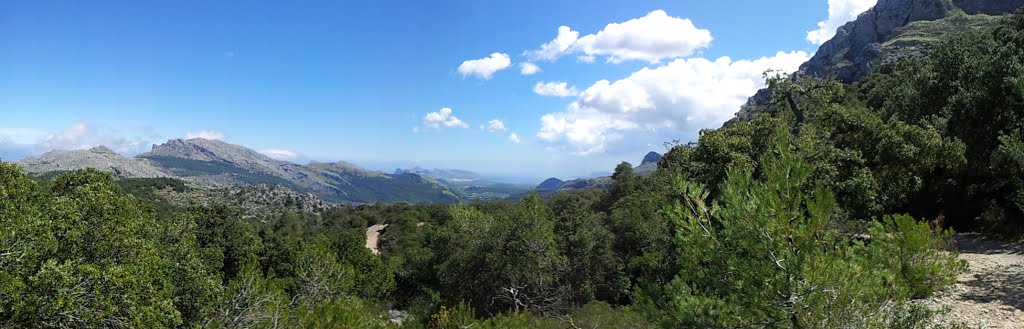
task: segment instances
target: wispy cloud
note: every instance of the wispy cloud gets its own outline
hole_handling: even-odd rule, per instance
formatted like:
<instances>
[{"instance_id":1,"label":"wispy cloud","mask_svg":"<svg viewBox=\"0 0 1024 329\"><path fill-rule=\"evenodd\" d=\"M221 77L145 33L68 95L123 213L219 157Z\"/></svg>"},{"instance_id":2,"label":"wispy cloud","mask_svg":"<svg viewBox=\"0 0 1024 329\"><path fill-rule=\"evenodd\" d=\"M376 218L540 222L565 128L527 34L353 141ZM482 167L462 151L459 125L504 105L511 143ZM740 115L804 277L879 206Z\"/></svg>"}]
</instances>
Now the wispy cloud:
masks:
<instances>
[{"instance_id":1,"label":"wispy cloud","mask_svg":"<svg viewBox=\"0 0 1024 329\"><path fill-rule=\"evenodd\" d=\"M503 121L498 119L493 119L489 121L487 125L486 130L490 132L501 132L509 130L507 129Z\"/></svg>"},{"instance_id":2,"label":"wispy cloud","mask_svg":"<svg viewBox=\"0 0 1024 329\"><path fill-rule=\"evenodd\" d=\"M579 93L575 86L570 86L565 82L537 82L533 89L534 93L544 96L565 97L577 96Z\"/></svg>"},{"instance_id":3,"label":"wispy cloud","mask_svg":"<svg viewBox=\"0 0 1024 329\"><path fill-rule=\"evenodd\" d=\"M293 161L301 157L301 155L295 151L284 149L265 149L258 152L276 160L289 161Z\"/></svg>"},{"instance_id":4,"label":"wispy cloud","mask_svg":"<svg viewBox=\"0 0 1024 329\"><path fill-rule=\"evenodd\" d=\"M150 129L143 128L124 131L96 125L86 122L76 122L69 127L57 132L47 132L35 129L21 128L0 128L0 146L20 149L31 154L40 154L52 150L71 150L86 149L98 146L105 146L119 153L131 153L140 151L159 136Z\"/></svg>"},{"instance_id":5,"label":"wispy cloud","mask_svg":"<svg viewBox=\"0 0 1024 329\"><path fill-rule=\"evenodd\" d=\"M193 131L186 133L185 138L190 139L198 138L210 140L224 140L226 136L222 131L218 130L201 130L199 131Z\"/></svg>"},{"instance_id":6,"label":"wispy cloud","mask_svg":"<svg viewBox=\"0 0 1024 329\"><path fill-rule=\"evenodd\" d=\"M540 72L541 70L539 66L535 64L529 62L525 62L520 64L520 73L525 76L532 75Z\"/></svg>"}]
</instances>

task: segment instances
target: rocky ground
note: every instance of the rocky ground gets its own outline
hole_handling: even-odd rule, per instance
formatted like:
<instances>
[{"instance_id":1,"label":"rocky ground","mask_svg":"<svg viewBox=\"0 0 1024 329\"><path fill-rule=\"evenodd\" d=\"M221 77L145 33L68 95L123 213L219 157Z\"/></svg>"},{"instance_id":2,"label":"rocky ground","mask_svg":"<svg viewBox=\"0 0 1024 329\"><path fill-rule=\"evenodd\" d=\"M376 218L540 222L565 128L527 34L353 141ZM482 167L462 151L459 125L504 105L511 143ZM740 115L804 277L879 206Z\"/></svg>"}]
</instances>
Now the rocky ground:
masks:
<instances>
[{"instance_id":1,"label":"rocky ground","mask_svg":"<svg viewBox=\"0 0 1024 329\"><path fill-rule=\"evenodd\" d=\"M941 315L938 320L944 324L956 323L965 324L971 328L1024 328L1024 245L1001 241L997 239L973 233L957 235L957 246L960 251L960 258L968 262L968 267L960 276L957 283L949 289L926 301L925 304L937 310L945 309L949 312Z\"/></svg>"}]
</instances>

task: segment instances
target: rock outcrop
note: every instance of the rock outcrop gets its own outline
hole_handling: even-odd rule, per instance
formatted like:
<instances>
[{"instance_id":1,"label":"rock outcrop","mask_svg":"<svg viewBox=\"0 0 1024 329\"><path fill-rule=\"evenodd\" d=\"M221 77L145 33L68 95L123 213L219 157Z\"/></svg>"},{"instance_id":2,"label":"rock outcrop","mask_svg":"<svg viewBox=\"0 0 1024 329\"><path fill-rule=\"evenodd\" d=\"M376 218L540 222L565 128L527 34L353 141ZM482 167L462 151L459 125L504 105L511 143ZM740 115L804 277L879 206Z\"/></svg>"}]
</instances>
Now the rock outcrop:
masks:
<instances>
[{"instance_id":1,"label":"rock outcrop","mask_svg":"<svg viewBox=\"0 0 1024 329\"><path fill-rule=\"evenodd\" d=\"M1007 14L1024 5L1024 0L1004 0L996 1L974 0L879 0L874 7L859 15L857 19L840 27L834 37L823 44L811 59L800 67L800 74L818 77L831 77L847 83L854 82L870 72L878 65L906 57L926 54L937 39L945 34L965 31L974 26L994 21L991 17L984 16ZM899 39L910 32L915 32L912 38ZM914 24L920 22L930 22L934 23Z\"/></svg>"},{"instance_id":2,"label":"rock outcrop","mask_svg":"<svg viewBox=\"0 0 1024 329\"><path fill-rule=\"evenodd\" d=\"M1011 13L1024 5L1024 0L879 0L875 6L839 28L835 36L821 46L811 59L801 65L796 75L836 79L845 83L852 83L871 73L879 66L910 57L919 57L929 54L937 42L946 36L994 26L1001 15ZM768 89L761 89L746 102L725 126L731 125L738 120L748 120L755 114L765 111L772 100L772 92Z\"/></svg>"}]
</instances>

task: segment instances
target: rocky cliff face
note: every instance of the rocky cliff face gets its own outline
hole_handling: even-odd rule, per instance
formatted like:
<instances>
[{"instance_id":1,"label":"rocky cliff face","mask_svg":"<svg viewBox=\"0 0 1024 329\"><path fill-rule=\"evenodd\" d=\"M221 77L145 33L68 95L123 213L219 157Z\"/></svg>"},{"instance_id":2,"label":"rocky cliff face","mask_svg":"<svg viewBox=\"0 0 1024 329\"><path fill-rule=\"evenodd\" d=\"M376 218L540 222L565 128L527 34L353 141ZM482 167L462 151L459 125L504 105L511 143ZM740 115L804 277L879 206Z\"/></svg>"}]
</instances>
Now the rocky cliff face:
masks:
<instances>
[{"instance_id":1,"label":"rocky cliff face","mask_svg":"<svg viewBox=\"0 0 1024 329\"><path fill-rule=\"evenodd\" d=\"M172 139L163 144L153 145L152 150L136 156L140 158L147 158L170 157L200 161L213 161L227 163L250 170L259 171L268 171L280 174L284 172L282 168L287 162L276 160L250 149L237 145L231 144L217 140L211 140L199 138L191 139Z\"/></svg>"},{"instance_id":2,"label":"rocky cliff face","mask_svg":"<svg viewBox=\"0 0 1024 329\"><path fill-rule=\"evenodd\" d=\"M823 44L809 61L801 65L797 74L822 78L833 78L846 83L852 83L869 74L878 66L905 58L927 55L940 40L946 36L994 26L1001 15L1011 13L1024 5L1024 0L879 0L875 6L838 29L835 36ZM748 99L732 119L725 123L726 127L738 120L747 120L757 113L764 111L772 100L772 90L762 89Z\"/></svg>"},{"instance_id":3,"label":"rocky cliff face","mask_svg":"<svg viewBox=\"0 0 1024 329\"><path fill-rule=\"evenodd\" d=\"M917 56L927 53L934 42L944 34L959 32L994 21L989 15L1000 15L1008 13L1024 5L1024 0L1001 0L997 1L975 0L879 0L874 7L858 16L856 20L848 23L838 29L835 37L823 44L812 58L800 67L800 73L817 77L833 77L849 84L871 72L877 65L909 56Z\"/></svg>"}]
</instances>

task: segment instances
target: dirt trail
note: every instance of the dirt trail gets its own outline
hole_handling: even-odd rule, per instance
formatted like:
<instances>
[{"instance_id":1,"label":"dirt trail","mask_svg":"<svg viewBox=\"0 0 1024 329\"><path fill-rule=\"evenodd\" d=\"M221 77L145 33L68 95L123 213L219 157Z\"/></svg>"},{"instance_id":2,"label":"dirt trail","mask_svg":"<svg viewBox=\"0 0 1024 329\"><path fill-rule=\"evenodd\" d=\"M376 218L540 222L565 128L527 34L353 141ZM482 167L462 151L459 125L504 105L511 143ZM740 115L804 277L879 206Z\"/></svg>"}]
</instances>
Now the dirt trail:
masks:
<instances>
[{"instance_id":1,"label":"dirt trail","mask_svg":"<svg viewBox=\"0 0 1024 329\"><path fill-rule=\"evenodd\" d=\"M378 243L380 232L388 226L388 224L376 224L368 228L366 232L367 239L366 240L366 247L371 250L374 255L379 255Z\"/></svg>"},{"instance_id":2,"label":"dirt trail","mask_svg":"<svg viewBox=\"0 0 1024 329\"><path fill-rule=\"evenodd\" d=\"M924 302L935 309L949 308L950 312L939 317L940 322L947 323L959 322L974 328L1024 328L1024 245L1006 242L972 233L957 234L956 241L960 254L960 258L968 262L968 267L959 277L955 286Z\"/></svg>"}]
</instances>

